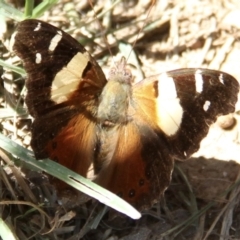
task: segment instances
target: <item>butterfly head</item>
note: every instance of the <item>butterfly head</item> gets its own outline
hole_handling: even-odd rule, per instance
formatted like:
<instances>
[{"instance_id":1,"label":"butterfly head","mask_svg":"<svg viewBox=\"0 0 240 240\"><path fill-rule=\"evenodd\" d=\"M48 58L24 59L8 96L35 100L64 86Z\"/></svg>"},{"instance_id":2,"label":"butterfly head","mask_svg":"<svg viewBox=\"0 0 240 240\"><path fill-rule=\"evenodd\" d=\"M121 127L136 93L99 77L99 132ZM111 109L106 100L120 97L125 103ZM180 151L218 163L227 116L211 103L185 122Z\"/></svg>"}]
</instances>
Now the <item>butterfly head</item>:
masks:
<instances>
[{"instance_id":1,"label":"butterfly head","mask_svg":"<svg viewBox=\"0 0 240 240\"><path fill-rule=\"evenodd\" d=\"M132 81L132 74L130 70L126 67L127 63L126 64L126 59L127 58L123 57L110 69L109 76L109 81L116 81L121 83L125 83L130 85Z\"/></svg>"}]
</instances>

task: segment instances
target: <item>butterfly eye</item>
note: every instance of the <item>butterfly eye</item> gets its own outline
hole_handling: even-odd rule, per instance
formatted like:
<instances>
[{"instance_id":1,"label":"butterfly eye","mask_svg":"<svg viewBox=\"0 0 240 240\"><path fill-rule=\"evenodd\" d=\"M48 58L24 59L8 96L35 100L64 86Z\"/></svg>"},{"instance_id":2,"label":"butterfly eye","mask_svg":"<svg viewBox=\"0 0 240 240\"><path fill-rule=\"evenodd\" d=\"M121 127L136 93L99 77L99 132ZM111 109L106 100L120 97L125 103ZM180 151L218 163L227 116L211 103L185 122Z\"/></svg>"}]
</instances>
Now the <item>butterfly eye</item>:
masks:
<instances>
[{"instance_id":1,"label":"butterfly eye","mask_svg":"<svg viewBox=\"0 0 240 240\"><path fill-rule=\"evenodd\" d=\"M128 84L130 84L132 80L132 74L130 69L125 68L125 66L119 65L120 63L118 62L116 66L111 68L109 72L109 78L110 82L111 80L120 82Z\"/></svg>"},{"instance_id":2,"label":"butterfly eye","mask_svg":"<svg viewBox=\"0 0 240 240\"><path fill-rule=\"evenodd\" d=\"M132 78L132 74L130 69L126 69L124 73L124 76L127 78L131 79Z\"/></svg>"},{"instance_id":3,"label":"butterfly eye","mask_svg":"<svg viewBox=\"0 0 240 240\"><path fill-rule=\"evenodd\" d=\"M126 83L130 84L132 81L132 74L130 69L124 69L123 74L123 81Z\"/></svg>"}]
</instances>

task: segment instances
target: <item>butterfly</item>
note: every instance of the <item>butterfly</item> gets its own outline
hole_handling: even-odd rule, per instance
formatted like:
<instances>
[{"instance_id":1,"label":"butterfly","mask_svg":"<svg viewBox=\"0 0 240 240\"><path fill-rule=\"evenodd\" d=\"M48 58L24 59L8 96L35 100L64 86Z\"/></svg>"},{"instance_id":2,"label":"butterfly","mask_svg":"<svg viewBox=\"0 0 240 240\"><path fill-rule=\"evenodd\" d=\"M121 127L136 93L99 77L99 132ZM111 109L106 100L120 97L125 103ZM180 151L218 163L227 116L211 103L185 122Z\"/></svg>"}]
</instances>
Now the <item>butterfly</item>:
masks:
<instances>
[{"instance_id":1,"label":"butterfly","mask_svg":"<svg viewBox=\"0 0 240 240\"><path fill-rule=\"evenodd\" d=\"M148 208L158 201L170 183L174 163L174 159L185 160L198 150L201 141L207 134L210 126L216 119L218 115L223 115L234 112L239 90L239 85L237 80L227 73L206 69L193 69L189 68L170 71L152 76L133 84L131 72L128 68L124 57L110 69L108 79L96 61L79 42L60 29L42 21L31 19L19 22L15 38L14 49L16 53L22 60L27 73L26 85L28 92L26 98L26 102L29 112L34 118L31 145L37 159L49 158L86 177L89 169L93 165L96 183L118 195L138 209Z\"/></svg>"}]
</instances>

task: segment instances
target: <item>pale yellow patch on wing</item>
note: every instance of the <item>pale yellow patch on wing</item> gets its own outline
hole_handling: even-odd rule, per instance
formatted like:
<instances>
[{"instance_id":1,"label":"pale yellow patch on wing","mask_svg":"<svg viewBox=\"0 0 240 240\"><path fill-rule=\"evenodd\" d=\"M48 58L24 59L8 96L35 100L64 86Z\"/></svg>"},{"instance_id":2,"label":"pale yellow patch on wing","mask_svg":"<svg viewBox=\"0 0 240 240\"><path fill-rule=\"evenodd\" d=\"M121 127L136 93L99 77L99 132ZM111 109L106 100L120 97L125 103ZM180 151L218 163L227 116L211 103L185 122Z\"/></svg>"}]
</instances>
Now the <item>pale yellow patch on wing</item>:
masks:
<instances>
[{"instance_id":1,"label":"pale yellow patch on wing","mask_svg":"<svg viewBox=\"0 0 240 240\"><path fill-rule=\"evenodd\" d=\"M53 81L52 84L51 99L57 103L60 103L66 101L68 97L72 92L76 90L79 84L82 79L82 74L87 65L89 61L89 55L87 52L83 53L78 52L72 59L68 64L68 65L58 72Z\"/></svg>"},{"instance_id":2,"label":"pale yellow patch on wing","mask_svg":"<svg viewBox=\"0 0 240 240\"><path fill-rule=\"evenodd\" d=\"M180 99L177 96L177 92L174 80L165 73L164 73L162 74L161 74L158 80L158 88L157 109L158 125L165 134L170 135L174 135L178 130L182 121L183 111L182 107L180 103Z\"/></svg>"}]
</instances>

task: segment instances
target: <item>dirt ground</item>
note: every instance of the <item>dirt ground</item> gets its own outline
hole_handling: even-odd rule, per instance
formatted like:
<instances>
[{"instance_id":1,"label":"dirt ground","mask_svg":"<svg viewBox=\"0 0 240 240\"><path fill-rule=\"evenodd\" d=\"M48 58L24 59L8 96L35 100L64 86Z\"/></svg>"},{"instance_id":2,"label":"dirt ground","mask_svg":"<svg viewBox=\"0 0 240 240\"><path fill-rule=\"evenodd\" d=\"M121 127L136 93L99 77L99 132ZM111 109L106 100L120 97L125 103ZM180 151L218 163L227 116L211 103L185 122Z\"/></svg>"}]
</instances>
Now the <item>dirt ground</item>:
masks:
<instances>
[{"instance_id":1,"label":"dirt ground","mask_svg":"<svg viewBox=\"0 0 240 240\"><path fill-rule=\"evenodd\" d=\"M190 160L176 163L171 184L160 203L144 213L142 218L136 221L124 216L116 217L110 212L99 220L100 207L93 203L85 203L71 210L75 213L66 220L60 219L63 215L73 213L68 209L64 210L59 204L43 209L49 215L47 219L37 212L21 215L20 220L16 217L24 206L2 207L2 214L20 239L26 239L36 233L31 239L67 239L150 240L170 239L209 240L240 240L240 134L240 102L236 106L236 113L219 118L217 122L211 126L208 136L202 141L200 149ZM148 76L169 70L192 67L209 68L224 71L232 75L239 80L240 76L240 0L191 0L173 1L156 0L152 6L150 1L141 0L137 1L118 1L115 5L110 1L93 1L93 10L88 0L78 1L61 0L40 18L67 31L75 38L81 41L86 48L97 60L106 73L111 65L113 57L117 59L123 55L128 58L128 63L133 65L133 73L136 77L136 81ZM0 119L1 132L26 148L30 148L30 126L31 118L27 115ZM26 95L21 92L25 82L21 79L12 85L12 80L16 79L16 74L0 68L2 76L0 90L1 94L0 99L1 109L7 108L3 87L10 87L13 92L12 96L14 103L18 101L20 95ZM1 59L16 62L14 55L9 52L9 40L16 25L16 21L5 19L6 28L1 33L2 42L0 45ZM12 200L9 188L4 180L0 180L5 189L2 193L2 199ZM14 186L16 199L26 200L23 192ZM6 171L10 182L15 182L13 174ZM23 7L24 6L12 1L13 6ZM43 199L47 200L47 194L43 191ZM25 207L25 211L31 212L31 208ZM31 226L28 231L25 226ZM23 104L22 99L18 104Z\"/></svg>"}]
</instances>

